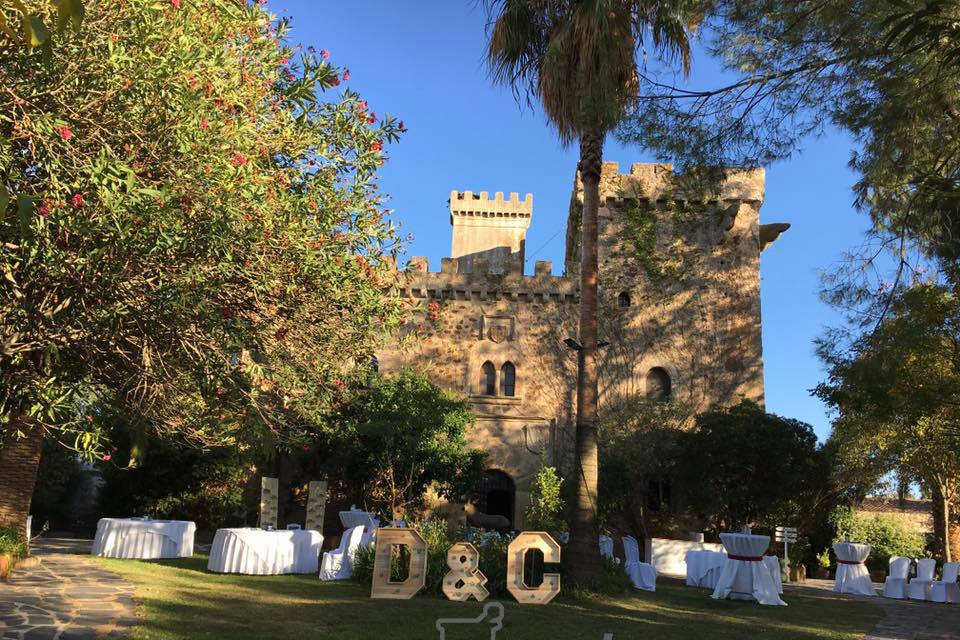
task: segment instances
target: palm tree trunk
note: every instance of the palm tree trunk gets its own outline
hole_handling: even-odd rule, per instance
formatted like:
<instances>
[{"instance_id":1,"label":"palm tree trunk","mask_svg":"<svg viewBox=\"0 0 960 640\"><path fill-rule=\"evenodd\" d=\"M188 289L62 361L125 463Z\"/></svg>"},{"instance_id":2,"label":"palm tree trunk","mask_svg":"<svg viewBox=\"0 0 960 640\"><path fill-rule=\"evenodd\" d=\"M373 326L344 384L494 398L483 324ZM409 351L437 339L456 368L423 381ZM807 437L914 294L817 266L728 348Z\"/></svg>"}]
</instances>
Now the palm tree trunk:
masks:
<instances>
[{"instance_id":1,"label":"palm tree trunk","mask_svg":"<svg viewBox=\"0 0 960 640\"><path fill-rule=\"evenodd\" d=\"M0 527L12 527L26 534L26 521L29 513L39 465L43 440L43 435L40 429L23 420L14 419L6 426L0 446ZM16 434L18 429L26 435L20 439Z\"/></svg>"},{"instance_id":2,"label":"palm tree trunk","mask_svg":"<svg viewBox=\"0 0 960 640\"><path fill-rule=\"evenodd\" d=\"M598 414L598 383L596 359L598 336L597 302L598 280L598 228L599 186L604 136L602 132L590 131L581 135L579 172L584 191L581 227L580 311L579 340L580 344L577 397L575 473L577 477L577 489L570 527L570 542L568 551L570 574L573 580L582 584L591 582L600 572L599 534L597 518L598 458L597 418Z\"/></svg>"}]
</instances>

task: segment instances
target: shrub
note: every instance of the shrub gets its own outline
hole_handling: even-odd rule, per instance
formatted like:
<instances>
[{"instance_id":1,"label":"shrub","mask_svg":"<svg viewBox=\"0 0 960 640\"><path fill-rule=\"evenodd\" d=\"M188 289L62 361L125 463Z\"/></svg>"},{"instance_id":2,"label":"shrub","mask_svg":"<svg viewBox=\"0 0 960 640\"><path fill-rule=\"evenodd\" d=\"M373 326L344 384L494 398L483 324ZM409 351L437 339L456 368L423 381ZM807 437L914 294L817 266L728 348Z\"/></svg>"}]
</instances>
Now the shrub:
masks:
<instances>
[{"instance_id":1,"label":"shrub","mask_svg":"<svg viewBox=\"0 0 960 640\"><path fill-rule=\"evenodd\" d=\"M525 512L527 529L551 532L564 531L565 523L562 517L565 503L562 497L563 481L555 468L542 463L531 489L531 502Z\"/></svg>"},{"instance_id":2,"label":"shrub","mask_svg":"<svg viewBox=\"0 0 960 640\"><path fill-rule=\"evenodd\" d=\"M877 516L870 517L857 515L850 507L840 507L833 512L830 519L836 530L835 541L844 541L848 535L851 541L872 545L872 550L866 564L872 570L886 570L891 556L901 556L915 558L924 554L925 540L923 534L894 519Z\"/></svg>"},{"instance_id":3,"label":"shrub","mask_svg":"<svg viewBox=\"0 0 960 640\"><path fill-rule=\"evenodd\" d=\"M22 533L16 529L12 528L0 528L0 555L9 555L15 558L22 558L26 556L28 552L28 547L26 542Z\"/></svg>"}]
</instances>

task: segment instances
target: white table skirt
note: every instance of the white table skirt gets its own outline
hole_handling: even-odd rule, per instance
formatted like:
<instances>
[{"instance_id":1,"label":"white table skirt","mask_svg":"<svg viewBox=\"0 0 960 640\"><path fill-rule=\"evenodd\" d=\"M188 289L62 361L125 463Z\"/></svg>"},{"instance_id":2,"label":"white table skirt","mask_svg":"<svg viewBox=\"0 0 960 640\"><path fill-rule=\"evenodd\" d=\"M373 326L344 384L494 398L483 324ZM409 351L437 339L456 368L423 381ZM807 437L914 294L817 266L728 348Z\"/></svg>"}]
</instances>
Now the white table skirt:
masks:
<instances>
[{"instance_id":1,"label":"white table skirt","mask_svg":"<svg viewBox=\"0 0 960 640\"><path fill-rule=\"evenodd\" d=\"M835 581L834 592L875 597L877 593L864 563L873 548L869 545L852 543L848 542L837 542L832 546L838 561Z\"/></svg>"},{"instance_id":2,"label":"white table skirt","mask_svg":"<svg viewBox=\"0 0 960 640\"><path fill-rule=\"evenodd\" d=\"M104 557L128 559L154 559L184 557L192 557L196 527L193 522L185 521L105 518L99 520L91 554Z\"/></svg>"},{"instance_id":3,"label":"white table skirt","mask_svg":"<svg viewBox=\"0 0 960 640\"><path fill-rule=\"evenodd\" d=\"M775 605L786 606L785 602L780 598L771 574L762 558L769 545L769 536L723 533L719 535L729 558L723 568L717 585L712 596L715 599L752 599L763 605Z\"/></svg>"},{"instance_id":4,"label":"white table skirt","mask_svg":"<svg viewBox=\"0 0 960 640\"><path fill-rule=\"evenodd\" d=\"M685 554L686 574L686 585L712 589L716 588L722 569L727 560L727 553L703 550L690 550Z\"/></svg>"},{"instance_id":5,"label":"white table skirt","mask_svg":"<svg viewBox=\"0 0 960 640\"><path fill-rule=\"evenodd\" d=\"M218 573L236 573L250 575L304 574L317 573L319 569L319 559L323 538L319 532L310 530L285 530L267 531L253 528L218 529L210 550L208 570Z\"/></svg>"}]
</instances>

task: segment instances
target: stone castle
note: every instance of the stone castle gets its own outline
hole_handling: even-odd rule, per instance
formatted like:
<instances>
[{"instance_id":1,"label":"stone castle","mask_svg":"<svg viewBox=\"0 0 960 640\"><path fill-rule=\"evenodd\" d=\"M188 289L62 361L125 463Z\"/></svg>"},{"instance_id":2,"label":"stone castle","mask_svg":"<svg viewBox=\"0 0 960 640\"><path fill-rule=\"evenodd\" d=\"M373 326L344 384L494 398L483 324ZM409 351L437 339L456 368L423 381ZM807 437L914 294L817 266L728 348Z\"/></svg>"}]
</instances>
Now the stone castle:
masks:
<instances>
[{"instance_id":1,"label":"stone castle","mask_svg":"<svg viewBox=\"0 0 960 640\"><path fill-rule=\"evenodd\" d=\"M604 163L601 181L600 235L600 339L608 344L599 351L601 411L639 395L655 400L668 399L688 409L690 417L714 405L734 405L742 399L764 402L760 305L760 254L789 224L759 224L764 192L763 170L727 171L724 179L708 188L673 172L671 165L635 164L623 175L615 163ZM514 527L521 527L531 484L543 456L563 468L573 444L577 365L576 348L579 280L579 219L582 206L582 186L576 181L568 217L564 276L554 276L551 262L537 261L532 274L524 274L525 236L533 214L533 195L450 192L449 213L453 229L451 257L442 259L439 272L431 272L426 257L410 259L405 294L421 304L422 316L377 356L380 370L387 373L409 366L425 373L439 386L466 394L478 419L469 442L489 453L487 474L476 491L479 511L506 516Z\"/></svg>"}]
</instances>

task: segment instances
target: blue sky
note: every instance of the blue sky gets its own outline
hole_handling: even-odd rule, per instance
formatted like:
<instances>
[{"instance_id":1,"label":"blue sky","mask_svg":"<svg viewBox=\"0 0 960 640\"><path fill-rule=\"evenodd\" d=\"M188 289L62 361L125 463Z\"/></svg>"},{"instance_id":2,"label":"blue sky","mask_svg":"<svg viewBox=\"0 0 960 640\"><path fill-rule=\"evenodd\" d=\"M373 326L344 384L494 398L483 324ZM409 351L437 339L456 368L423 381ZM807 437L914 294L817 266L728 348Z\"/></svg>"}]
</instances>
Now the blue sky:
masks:
<instances>
[{"instance_id":1,"label":"blue sky","mask_svg":"<svg viewBox=\"0 0 960 640\"><path fill-rule=\"evenodd\" d=\"M349 87L367 100L374 112L401 117L410 131L392 147L379 184L389 194L404 232L413 234L408 254L429 256L432 270L438 270L440 258L450 254L450 230L446 201L451 190L534 193L534 215L527 241L527 273L537 259L553 260L555 274L562 270L565 220L576 162L576 149L563 149L539 112L518 104L508 90L492 86L483 63L485 15L473 0L448 0L327 2L315 0L269 0L272 12L293 18L293 41L329 50L333 64L350 68ZM766 201L761 211L761 222L789 222L794 226L762 255L762 315L767 409L811 423L822 439L829 433L829 419L822 404L808 393L821 378L822 370L811 343L826 326L837 324L840 318L818 300L819 270L829 268L861 242L869 220L852 208L852 174L846 166L852 144L842 133L830 132L818 139L807 140L793 158L767 168ZM623 147L610 140L604 158L628 167L630 163L657 160L640 149ZM718 80L714 64L701 54L694 59L693 85L711 85Z\"/></svg>"}]
</instances>

